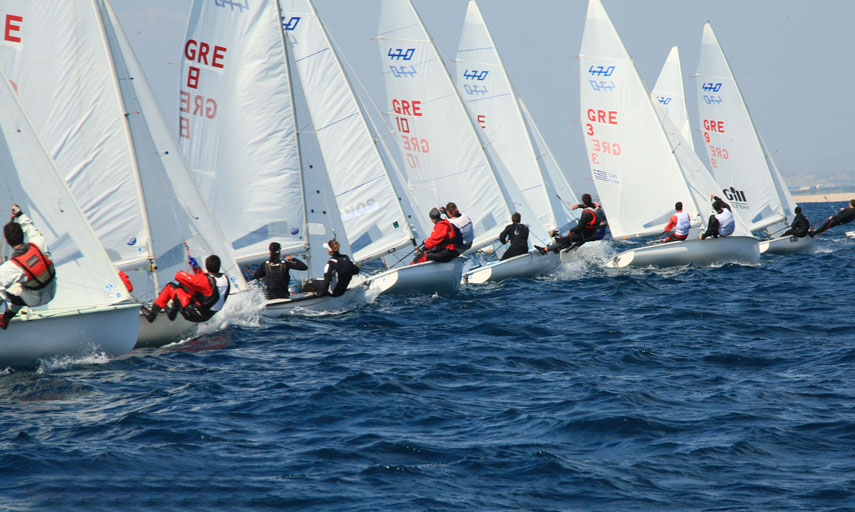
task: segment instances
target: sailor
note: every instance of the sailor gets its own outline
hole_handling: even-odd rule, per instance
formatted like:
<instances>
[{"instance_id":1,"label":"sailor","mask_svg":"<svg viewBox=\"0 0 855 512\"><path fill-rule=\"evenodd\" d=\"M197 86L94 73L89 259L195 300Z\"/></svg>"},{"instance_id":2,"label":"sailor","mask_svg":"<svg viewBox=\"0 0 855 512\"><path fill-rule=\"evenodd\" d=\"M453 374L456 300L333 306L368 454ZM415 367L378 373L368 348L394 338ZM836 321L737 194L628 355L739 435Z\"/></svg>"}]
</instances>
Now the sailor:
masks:
<instances>
[{"instance_id":1,"label":"sailor","mask_svg":"<svg viewBox=\"0 0 855 512\"><path fill-rule=\"evenodd\" d=\"M3 227L5 240L13 250L11 258L0 266L0 293L6 302L6 308L0 320L0 328L6 329L11 320L24 305L32 307L46 304L54 298L56 291L55 269L50 257L50 253L43 236L33 225L31 220L16 203L11 206L11 221Z\"/></svg>"},{"instance_id":2,"label":"sailor","mask_svg":"<svg viewBox=\"0 0 855 512\"><path fill-rule=\"evenodd\" d=\"M839 225L848 223L855 220L855 199L851 199L849 202L849 208L841 209L841 211L835 215L828 218L817 230L813 230L808 233L813 237L820 235L832 227Z\"/></svg>"},{"instance_id":3,"label":"sailor","mask_svg":"<svg viewBox=\"0 0 855 512\"><path fill-rule=\"evenodd\" d=\"M807 218L802 213L801 208L797 206L794 211L795 216L790 226L790 229L786 230L782 235L782 237L795 236L799 238L802 238L808 235L810 230L810 224Z\"/></svg>"},{"instance_id":4,"label":"sailor","mask_svg":"<svg viewBox=\"0 0 855 512\"><path fill-rule=\"evenodd\" d=\"M308 269L306 264L290 255L286 256L284 260L280 258L281 246L278 242L270 242L269 247L270 256L269 260L261 264L253 275L253 279L257 280L265 277L267 300L287 298L291 295L288 288L290 281L290 269L304 271Z\"/></svg>"},{"instance_id":5,"label":"sailor","mask_svg":"<svg viewBox=\"0 0 855 512\"><path fill-rule=\"evenodd\" d=\"M441 213L444 213L452 224L457 227L461 234L462 239L458 245L458 251L462 253L470 249L474 240L474 232L473 223L470 217L460 211L455 202L449 202L444 208L440 208Z\"/></svg>"},{"instance_id":6,"label":"sailor","mask_svg":"<svg viewBox=\"0 0 855 512\"><path fill-rule=\"evenodd\" d=\"M708 228L703 234L699 235L700 240L709 237L718 238L719 236L726 237L732 234L735 229L735 220L728 204L716 196L713 203L713 207L716 213L709 217Z\"/></svg>"},{"instance_id":7,"label":"sailor","mask_svg":"<svg viewBox=\"0 0 855 512\"><path fill-rule=\"evenodd\" d=\"M340 253L340 243L333 239L327 242L322 246L327 250L330 257L325 267L323 279L310 279L303 288L304 291L310 291L315 293L319 296L328 296L337 297L344 294L353 277L359 272L359 268L352 262L348 256Z\"/></svg>"},{"instance_id":8,"label":"sailor","mask_svg":"<svg viewBox=\"0 0 855 512\"><path fill-rule=\"evenodd\" d=\"M203 272L193 256L188 256L188 261L194 273L192 274L182 271L175 272L175 281L167 284L150 307L142 307L142 313L149 322L154 322L159 311L165 308L167 316L170 321L174 320L180 312L185 319L191 322L203 322L208 320L217 312L223 308L230 291L230 283L228 277L220 272L220 258L216 255L209 255L204 262L207 272Z\"/></svg>"},{"instance_id":9,"label":"sailor","mask_svg":"<svg viewBox=\"0 0 855 512\"><path fill-rule=\"evenodd\" d=\"M434 227L430 237L424 241L424 251L418 251L411 264L421 263L426 261L447 262L452 260L460 254L458 250L458 241L455 229L449 220L442 219L440 210L436 208L432 208L429 213L429 217L434 224Z\"/></svg>"},{"instance_id":10,"label":"sailor","mask_svg":"<svg viewBox=\"0 0 855 512\"><path fill-rule=\"evenodd\" d=\"M512 223L506 226L499 236L499 240L502 245L510 242L510 246L501 257L502 261L528 252L528 244L529 230L527 226L521 223L521 214L515 211L511 217Z\"/></svg>"},{"instance_id":11,"label":"sailor","mask_svg":"<svg viewBox=\"0 0 855 512\"><path fill-rule=\"evenodd\" d=\"M598 205L593 202L590 194L586 193L582 195L582 204L571 207L572 209L583 208L583 211L577 224L573 228L569 230L566 236L557 238L554 243L544 247L534 246L542 254L546 254L550 251L558 252L566 248L574 249L578 248L586 242L596 240L596 234L600 226L600 221L597 216L596 212Z\"/></svg>"},{"instance_id":12,"label":"sailor","mask_svg":"<svg viewBox=\"0 0 855 512\"><path fill-rule=\"evenodd\" d=\"M682 210L683 206L682 202L678 201L675 204L676 213L670 217L668 224L664 227L664 233L669 235L661 241L664 243L675 241L683 241L687 239L691 225L690 215Z\"/></svg>"}]
</instances>

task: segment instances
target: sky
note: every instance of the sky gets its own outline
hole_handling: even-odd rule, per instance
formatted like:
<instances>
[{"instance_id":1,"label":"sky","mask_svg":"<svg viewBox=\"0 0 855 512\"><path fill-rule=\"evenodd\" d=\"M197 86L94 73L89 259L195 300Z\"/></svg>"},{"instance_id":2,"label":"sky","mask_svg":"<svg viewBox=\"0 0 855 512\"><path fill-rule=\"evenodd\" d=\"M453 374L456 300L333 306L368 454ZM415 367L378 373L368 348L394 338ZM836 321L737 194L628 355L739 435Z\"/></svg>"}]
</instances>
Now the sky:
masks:
<instances>
[{"instance_id":1,"label":"sky","mask_svg":"<svg viewBox=\"0 0 855 512\"><path fill-rule=\"evenodd\" d=\"M679 45L685 85L694 84L703 24L710 20L740 86L756 126L784 176L854 171L855 101L849 91L855 70L850 61L855 38L850 22L855 16L855 1L845 0L602 0L605 7L648 88L653 86L671 46ZM512 80L577 194L592 190L579 119L579 52L588 0L480 0L479 5ZM113 6L168 118L177 120L178 78L186 23L192 0L112 0ZM361 83L379 106L385 99L379 54L375 40L380 4L378 0L315 0L316 10L357 76L352 83ZM416 7L448 66L452 67L468 0L413 0ZM686 96L691 120L697 119L694 93ZM703 148L698 130L694 134L696 147Z\"/></svg>"}]
</instances>

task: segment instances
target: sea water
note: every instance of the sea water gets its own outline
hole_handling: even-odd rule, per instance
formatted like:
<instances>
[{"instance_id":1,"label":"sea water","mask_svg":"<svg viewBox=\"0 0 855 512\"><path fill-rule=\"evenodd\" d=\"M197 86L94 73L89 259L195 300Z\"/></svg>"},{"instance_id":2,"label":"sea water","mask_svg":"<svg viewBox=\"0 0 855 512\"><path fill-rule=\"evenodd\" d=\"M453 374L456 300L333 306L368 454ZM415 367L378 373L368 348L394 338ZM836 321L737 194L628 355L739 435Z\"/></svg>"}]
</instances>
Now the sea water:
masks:
<instances>
[{"instance_id":1,"label":"sea water","mask_svg":"<svg viewBox=\"0 0 855 512\"><path fill-rule=\"evenodd\" d=\"M592 244L554 276L473 286L451 296L381 296L349 313L264 319L251 304L235 308L221 329L192 340L111 359L98 355L41 361L35 369L5 369L0 377L0 509L9 510L416 510L855 510L855 325L852 305L855 241L843 235L854 225L838 227L820 238L817 254L762 257L761 264L605 271L601 264L627 246L612 241ZM832 213L829 203L804 207L815 226Z\"/></svg>"}]
</instances>

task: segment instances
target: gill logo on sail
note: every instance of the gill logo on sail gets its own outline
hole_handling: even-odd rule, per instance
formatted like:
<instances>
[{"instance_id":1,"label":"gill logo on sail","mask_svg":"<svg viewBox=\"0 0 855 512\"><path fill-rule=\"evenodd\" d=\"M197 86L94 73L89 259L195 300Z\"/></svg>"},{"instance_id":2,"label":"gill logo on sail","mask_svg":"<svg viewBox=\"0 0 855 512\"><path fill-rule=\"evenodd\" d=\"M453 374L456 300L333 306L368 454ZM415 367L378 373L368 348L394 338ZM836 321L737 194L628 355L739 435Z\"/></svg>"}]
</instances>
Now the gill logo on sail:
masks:
<instances>
[{"instance_id":1,"label":"gill logo on sail","mask_svg":"<svg viewBox=\"0 0 855 512\"><path fill-rule=\"evenodd\" d=\"M287 19L286 22L286 17L282 16L281 18L283 30L287 31L291 31L295 29L302 17L297 16L293 16Z\"/></svg>"},{"instance_id":2,"label":"gill logo on sail","mask_svg":"<svg viewBox=\"0 0 855 512\"><path fill-rule=\"evenodd\" d=\"M746 196L745 191L738 190L731 186L732 187L723 189L723 193L725 197L731 202L732 206L735 206L739 208L745 209L749 208L749 203Z\"/></svg>"},{"instance_id":3,"label":"gill logo on sail","mask_svg":"<svg viewBox=\"0 0 855 512\"><path fill-rule=\"evenodd\" d=\"M390 48L387 54L390 60L401 60L408 61L412 59L414 55L415 48L409 48L405 50L401 48L397 48L393 53L393 49Z\"/></svg>"},{"instance_id":4,"label":"gill logo on sail","mask_svg":"<svg viewBox=\"0 0 855 512\"><path fill-rule=\"evenodd\" d=\"M229 7L233 10L237 9L239 13L242 13L244 9L249 10L249 5L248 0L242 0L244 1L236 0L215 0L214 4L218 7Z\"/></svg>"}]
</instances>

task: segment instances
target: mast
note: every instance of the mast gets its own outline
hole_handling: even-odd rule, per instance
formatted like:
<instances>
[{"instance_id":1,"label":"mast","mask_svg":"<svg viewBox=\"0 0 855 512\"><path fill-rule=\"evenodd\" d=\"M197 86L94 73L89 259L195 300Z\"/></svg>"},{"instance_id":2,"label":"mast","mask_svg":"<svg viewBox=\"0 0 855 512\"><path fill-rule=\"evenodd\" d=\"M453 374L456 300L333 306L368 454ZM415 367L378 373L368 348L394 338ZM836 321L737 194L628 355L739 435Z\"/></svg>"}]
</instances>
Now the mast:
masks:
<instances>
[{"instance_id":1,"label":"mast","mask_svg":"<svg viewBox=\"0 0 855 512\"><path fill-rule=\"evenodd\" d=\"M303 164L300 147L300 136L297 121L297 114L296 107L294 103L293 92L292 71L290 67L288 46L285 39L285 34L282 25L282 13L278 0L275 1L278 23L277 22L278 30L284 54L285 64L288 74L289 97L291 104L296 142L297 159L300 171L300 181L302 202L303 218L302 232L306 238L305 245L306 249L305 253L307 261L307 267L311 270L311 252L309 249L310 237L308 224L308 214Z\"/></svg>"},{"instance_id":2,"label":"mast","mask_svg":"<svg viewBox=\"0 0 855 512\"><path fill-rule=\"evenodd\" d=\"M128 150L130 154L133 173L141 215L141 220L144 233L147 238L146 243L149 265L149 273L154 284L155 293L160 290L156 269L156 262L154 244L142 184L136 150L134 146L127 117L131 113L125 112L123 107L121 112L123 131ZM99 34L104 48L109 48L109 42L106 35L103 18L98 0L93 0L91 3L98 21ZM107 57L110 64L111 75L113 79L113 89L119 100L119 105L123 106L122 95L118 80L118 74L112 53L107 51Z\"/></svg>"}]
</instances>

